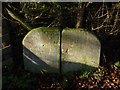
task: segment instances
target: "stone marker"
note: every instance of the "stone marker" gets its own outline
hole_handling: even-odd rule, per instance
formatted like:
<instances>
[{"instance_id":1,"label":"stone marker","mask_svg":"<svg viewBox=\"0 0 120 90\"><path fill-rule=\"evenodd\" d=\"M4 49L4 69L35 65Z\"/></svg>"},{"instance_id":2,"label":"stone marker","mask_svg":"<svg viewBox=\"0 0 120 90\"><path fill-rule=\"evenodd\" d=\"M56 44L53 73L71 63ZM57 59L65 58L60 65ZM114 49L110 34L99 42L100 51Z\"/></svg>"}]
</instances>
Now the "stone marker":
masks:
<instances>
[{"instance_id":1,"label":"stone marker","mask_svg":"<svg viewBox=\"0 0 120 90\"><path fill-rule=\"evenodd\" d=\"M57 28L48 28L42 27L44 28L37 28L32 30L27 34L23 40L23 50L24 60L25 68L28 70L30 70L34 72L48 72L52 73L59 72L59 51L60 51L59 47L60 47L59 43L60 37L58 36L60 36Z\"/></svg>"},{"instance_id":2,"label":"stone marker","mask_svg":"<svg viewBox=\"0 0 120 90\"><path fill-rule=\"evenodd\" d=\"M65 72L83 70L87 70L91 71L95 69L95 68L99 66L100 52L100 43L99 41L95 36L88 32L82 29L64 29L62 33L62 72L64 72L65 74Z\"/></svg>"},{"instance_id":3,"label":"stone marker","mask_svg":"<svg viewBox=\"0 0 120 90\"><path fill-rule=\"evenodd\" d=\"M98 39L92 34L82 29L63 29L62 34L62 48L61 46L62 52L62 63L61 68L59 62L60 58L60 33L57 28L47 28L43 27L45 28L37 28L32 30L27 34L23 40L23 49L25 68L27 69L36 72L42 72L57 73L60 71L60 67L62 71L62 73L72 72L82 70L87 70L91 71L98 67L99 66L100 52L100 43Z\"/></svg>"}]
</instances>

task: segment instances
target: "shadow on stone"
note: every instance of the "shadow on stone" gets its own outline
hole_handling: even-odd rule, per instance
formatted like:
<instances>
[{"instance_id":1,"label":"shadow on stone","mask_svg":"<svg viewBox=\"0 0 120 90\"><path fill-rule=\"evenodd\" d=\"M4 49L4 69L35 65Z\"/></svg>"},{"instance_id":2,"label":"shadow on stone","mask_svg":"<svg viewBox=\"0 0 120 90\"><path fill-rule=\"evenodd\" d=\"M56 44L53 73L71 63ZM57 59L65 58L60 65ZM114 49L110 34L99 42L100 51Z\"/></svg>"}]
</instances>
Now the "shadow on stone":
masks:
<instances>
[{"instance_id":1,"label":"shadow on stone","mask_svg":"<svg viewBox=\"0 0 120 90\"><path fill-rule=\"evenodd\" d=\"M57 68L53 67L48 64L43 61L45 60L42 60L42 59L38 57L25 47L23 47L24 49L23 57L24 55L24 61L25 69L29 70L36 73L46 72L49 73L59 73L59 68ZM61 66L62 70L62 73L67 73L72 72L70 73L77 71L81 71L79 70L84 71L82 70L92 71L96 69L95 67L89 66L84 64L72 62L64 61L62 61L62 68Z\"/></svg>"},{"instance_id":2,"label":"shadow on stone","mask_svg":"<svg viewBox=\"0 0 120 90\"><path fill-rule=\"evenodd\" d=\"M34 54L28 49L24 46L23 47L24 52L23 50L24 61L25 69L29 70L33 72L39 73L40 72L45 72L54 73L58 73L59 71L59 69L55 67L48 65L50 64L45 63L45 61L38 57ZM54 58L52 55L51 58Z\"/></svg>"},{"instance_id":3,"label":"shadow on stone","mask_svg":"<svg viewBox=\"0 0 120 90\"><path fill-rule=\"evenodd\" d=\"M62 72L65 73L69 73L69 72L73 73L79 71L94 71L96 68L85 64L72 62L71 62L66 61L62 62Z\"/></svg>"}]
</instances>

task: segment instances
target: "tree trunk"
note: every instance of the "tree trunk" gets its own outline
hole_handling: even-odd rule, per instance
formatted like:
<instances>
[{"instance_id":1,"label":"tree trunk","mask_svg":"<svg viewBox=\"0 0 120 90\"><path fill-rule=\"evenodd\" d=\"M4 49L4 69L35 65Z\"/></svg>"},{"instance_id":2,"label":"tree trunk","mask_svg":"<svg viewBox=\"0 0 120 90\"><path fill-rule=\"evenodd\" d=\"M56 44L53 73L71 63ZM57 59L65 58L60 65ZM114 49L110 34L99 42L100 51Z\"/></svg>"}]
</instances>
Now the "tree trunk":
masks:
<instances>
[{"instance_id":1,"label":"tree trunk","mask_svg":"<svg viewBox=\"0 0 120 90\"><path fill-rule=\"evenodd\" d=\"M82 6L83 3L81 2L78 3L77 14L77 18L76 22L77 20L76 24L76 28L81 28L82 26L82 22L83 18L84 8Z\"/></svg>"}]
</instances>

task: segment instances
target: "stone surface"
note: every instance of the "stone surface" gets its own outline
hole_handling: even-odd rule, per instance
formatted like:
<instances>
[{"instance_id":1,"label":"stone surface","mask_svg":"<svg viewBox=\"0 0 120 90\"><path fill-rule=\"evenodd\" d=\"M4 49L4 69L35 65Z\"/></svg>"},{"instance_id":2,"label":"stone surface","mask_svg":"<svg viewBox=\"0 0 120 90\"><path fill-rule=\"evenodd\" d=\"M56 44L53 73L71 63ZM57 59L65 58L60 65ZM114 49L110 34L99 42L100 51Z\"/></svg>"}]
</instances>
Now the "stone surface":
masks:
<instances>
[{"instance_id":1,"label":"stone surface","mask_svg":"<svg viewBox=\"0 0 120 90\"><path fill-rule=\"evenodd\" d=\"M97 67L99 66L100 52L100 43L98 39L92 34L82 29L64 29L62 33L62 72L76 71L81 70L88 70L92 71L93 70Z\"/></svg>"},{"instance_id":2,"label":"stone surface","mask_svg":"<svg viewBox=\"0 0 120 90\"><path fill-rule=\"evenodd\" d=\"M57 28L48 28L42 27L44 28L37 28L32 30L27 34L23 40L23 52L24 58L25 68L34 72L44 72L55 73L60 71L60 66L59 62L60 58L60 33ZM82 29L63 29L62 34L62 42L61 46L62 54L61 52L62 58L62 63L61 67L62 73L72 72L82 70L87 70L91 71L98 67L99 66L100 52L101 46L99 40L92 34Z\"/></svg>"},{"instance_id":3,"label":"stone surface","mask_svg":"<svg viewBox=\"0 0 120 90\"><path fill-rule=\"evenodd\" d=\"M57 28L48 28L42 27L44 28L37 28L32 30L27 34L23 40L23 50L24 60L25 68L34 72L47 72L52 73L59 72L59 51L60 51L59 47L60 47L59 43L60 37L58 36L60 36Z\"/></svg>"}]
</instances>

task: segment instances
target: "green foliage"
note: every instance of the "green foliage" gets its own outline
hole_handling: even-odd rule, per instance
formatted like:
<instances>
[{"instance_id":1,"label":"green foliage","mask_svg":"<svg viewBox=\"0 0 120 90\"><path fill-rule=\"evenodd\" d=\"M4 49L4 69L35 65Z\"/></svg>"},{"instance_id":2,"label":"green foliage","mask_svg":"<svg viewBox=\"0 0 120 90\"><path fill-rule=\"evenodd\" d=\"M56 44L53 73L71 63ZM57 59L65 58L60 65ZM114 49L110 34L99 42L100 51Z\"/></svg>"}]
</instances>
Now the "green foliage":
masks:
<instances>
[{"instance_id":1,"label":"green foliage","mask_svg":"<svg viewBox=\"0 0 120 90\"><path fill-rule=\"evenodd\" d=\"M99 78L103 76L104 75L101 71L97 71L94 73L93 74L95 78Z\"/></svg>"},{"instance_id":2,"label":"green foliage","mask_svg":"<svg viewBox=\"0 0 120 90\"><path fill-rule=\"evenodd\" d=\"M80 74L80 78L84 78L89 76L88 75L90 74L90 71L84 71Z\"/></svg>"},{"instance_id":3,"label":"green foliage","mask_svg":"<svg viewBox=\"0 0 120 90\"><path fill-rule=\"evenodd\" d=\"M120 61L118 61L114 63L115 66L120 67Z\"/></svg>"}]
</instances>

